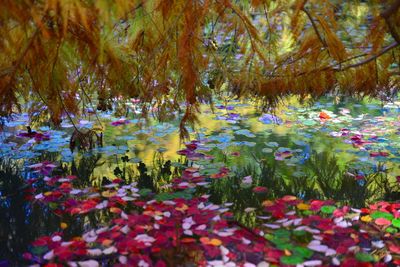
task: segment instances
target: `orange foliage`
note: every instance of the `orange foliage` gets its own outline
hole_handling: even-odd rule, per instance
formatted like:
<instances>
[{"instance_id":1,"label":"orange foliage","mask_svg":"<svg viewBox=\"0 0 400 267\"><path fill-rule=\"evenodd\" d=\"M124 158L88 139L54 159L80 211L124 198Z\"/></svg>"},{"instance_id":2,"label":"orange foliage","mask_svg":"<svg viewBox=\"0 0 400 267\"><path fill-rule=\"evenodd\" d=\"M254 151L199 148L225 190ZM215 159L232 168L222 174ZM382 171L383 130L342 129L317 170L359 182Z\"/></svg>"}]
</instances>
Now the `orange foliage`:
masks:
<instances>
[{"instance_id":1,"label":"orange foliage","mask_svg":"<svg viewBox=\"0 0 400 267\"><path fill-rule=\"evenodd\" d=\"M400 38L400 0L370 0L365 3L356 1L310 0L250 0L244 1L222 0L152 0L114 1L50 0L46 1L24 0L0 0L0 116L6 116L18 110L19 105L26 100L40 102L47 106L49 115L54 123L59 123L61 117L68 113L80 113L79 99L98 98L101 105L115 99L139 98L145 115L152 105L159 107L160 120L167 111L185 111L182 120L182 131L186 122L195 122L199 102L219 94L258 98L265 105L274 105L284 96L294 94L303 97L318 97L327 93L342 93L374 96L389 91L399 86Z\"/></svg>"}]
</instances>

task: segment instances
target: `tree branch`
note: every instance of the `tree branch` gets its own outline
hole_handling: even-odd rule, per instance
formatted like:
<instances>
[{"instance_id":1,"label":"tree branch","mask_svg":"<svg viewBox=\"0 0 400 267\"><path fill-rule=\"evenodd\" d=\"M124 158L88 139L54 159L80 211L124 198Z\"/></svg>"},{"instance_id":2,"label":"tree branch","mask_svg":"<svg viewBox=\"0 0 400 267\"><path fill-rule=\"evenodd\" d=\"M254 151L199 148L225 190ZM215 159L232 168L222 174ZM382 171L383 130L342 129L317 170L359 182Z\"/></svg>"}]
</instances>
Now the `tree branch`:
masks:
<instances>
[{"instance_id":1,"label":"tree branch","mask_svg":"<svg viewBox=\"0 0 400 267\"><path fill-rule=\"evenodd\" d=\"M0 74L0 78L1 77L8 75L9 75L10 79L6 87L4 88L7 88L12 84L14 76L16 73L21 64L36 38L39 33L39 32L38 28L34 33L29 39L28 43L27 44L18 58L14 61L13 60L13 65L8 68L1 70Z\"/></svg>"},{"instance_id":2,"label":"tree branch","mask_svg":"<svg viewBox=\"0 0 400 267\"><path fill-rule=\"evenodd\" d=\"M311 23L314 30L318 37L318 38L321 42L326 49L327 47L327 45L325 41L322 37L322 36L319 31L316 24L315 23L311 15L306 8L301 9L305 12Z\"/></svg>"},{"instance_id":3,"label":"tree branch","mask_svg":"<svg viewBox=\"0 0 400 267\"><path fill-rule=\"evenodd\" d=\"M381 13L381 17L386 18L387 18L394 14L400 7L400 0L396 0L393 4Z\"/></svg>"},{"instance_id":4,"label":"tree branch","mask_svg":"<svg viewBox=\"0 0 400 267\"><path fill-rule=\"evenodd\" d=\"M334 68L335 71L343 71L348 69L351 68L357 67L368 63L374 60L392 49L400 45L400 43L394 42L393 43L387 46L378 53L374 55L373 55L368 58L357 63L346 66L342 68ZM337 66L339 64L338 62Z\"/></svg>"},{"instance_id":5,"label":"tree branch","mask_svg":"<svg viewBox=\"0 0 400 267\"><path fill-rule=\"evenodd\" d=\"M397 32L394 26L390 20L389 18L385 18L386 23L393 38L399 45L400 43L400 36Z\"/></svg>"},{"instance_id":6,"label":"tree branch","mask_svg":"<svg viewBox=\"0 0 400 267\"><path fill-rule=\"evenodd\" d=\"M400 36L396 30L394 26L390 20L391 16L397 12L400 8L400 0L396 0L396 1L379 15L384 19L387 25L392 36L396 42L400 44Z\"/></svg>"}]
</instances>

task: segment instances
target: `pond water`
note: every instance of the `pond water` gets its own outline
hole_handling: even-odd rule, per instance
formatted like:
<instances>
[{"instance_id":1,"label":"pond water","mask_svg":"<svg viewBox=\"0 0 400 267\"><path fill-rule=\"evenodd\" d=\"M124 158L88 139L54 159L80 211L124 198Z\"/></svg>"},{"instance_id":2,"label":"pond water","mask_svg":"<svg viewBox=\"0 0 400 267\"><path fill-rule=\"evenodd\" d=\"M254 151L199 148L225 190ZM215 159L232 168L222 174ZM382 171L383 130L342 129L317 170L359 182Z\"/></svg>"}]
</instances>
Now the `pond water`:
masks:
<instances>
[{"instance_id":1,"label":"pond water","mask_svg":"<svg viewBox=\"0 0 400 267\"><path fill-rule=\"evenodd\" d=\"M110 222L112 215L105 213L90 214L78 218L60 213L58 201L46 199L46 190L52 190L46 177L77 176L73 183L75 190L93 187L104 194L116 180L126 184L135 182L141 196L150 195L157 200L168 200L177 197L189 198L206 194L210 202L230 208L236 221L245 227L256 227L262 224L260 213L264 199L275 199L291 195L303 200L333 200L340 205L349 205L357 209L381 200L395 201L400 198L399 176L400 148L399 138L400 130L399 114L400 103L382 103L376 100L341 99L325 98L309 106L303 106L293 99L288 99L272 113L259 113L253 103L244 103L237 101L217 102L213 113L209 107L203 106L198 128L190 131L192 142L182 143L179 137L179 120L162 123L137 118L137 114L130 114L125 118L116 118L106 113L75 121L80 128L99 128L101 122L103 129L103 145L87 152L71 151L69 145L74 126L65 122L58 131L42 125L34 127L36 134L27 134L25 127L28 123L27 115L22 114L6 122L0 135L0 214L0 266L21 262L21 254L33 248L31 242L40 236L63 230L65 238L70 238L81 234L91 227ZM40 204L44 198L48 205Z\"/></svg>"}]
</instances>

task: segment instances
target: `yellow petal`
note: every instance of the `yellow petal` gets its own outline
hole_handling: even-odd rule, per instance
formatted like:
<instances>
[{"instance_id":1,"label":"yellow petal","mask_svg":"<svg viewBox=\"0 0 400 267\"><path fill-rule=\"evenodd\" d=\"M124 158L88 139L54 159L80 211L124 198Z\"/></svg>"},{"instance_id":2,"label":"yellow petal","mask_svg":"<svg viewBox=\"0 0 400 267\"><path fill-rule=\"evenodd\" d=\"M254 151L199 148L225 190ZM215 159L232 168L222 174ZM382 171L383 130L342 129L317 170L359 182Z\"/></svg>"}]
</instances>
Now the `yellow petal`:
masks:
<instances>
[{"instance_id":1,"label":"yellow petal","mask_svg":"<svg viewBox=\"0 0 400 267\"><path fill-rule=\"evenodd\" d=\"M107 247L111 245L113 242L113 240L108 239L104 239L106 240L103 240L102 244L103 246L107 246Z\"/></svg>"},{"instance_id":2,"label":"yellow petal","mask_svg":"<svg viewBox=\"0 0 400 267\"><path fill-rule=\"evenodd\" d=\"M286 256L290 256L291 254L291 252L289 250L285 249L284 252Z\"/></svg>"},{"instance_id":3,"label":"yellow petal","mask_svg":"<svg viewBox=\"0 0 400 267\"><path fill-rule=\"evenodd\" d=\"M60 224L60 228L62 229L66 229L68 227L67 223L63 222L61 223Z\"/></svg>"},{"instance_id":4,"label":"yellow petal","mask_svg":"<svg viewBox=\"0 0 400 267\"><path fill-rule=\"evenodd\" d=\"M188 206L185 204L184 203L181 207L177 207L176 210L180 211L184 211L188 209Z\"/></svg>"},{"instance_id":5,"label":"yellow petal","mask_svg":"<svg viewBox=\"0 0 400 267\"><path fill-rule=\"evenodd\" d=\"M265 200L264 202L263 200L262 206L267 207L271 206L275 203L273 201L269 200Z\"/></svg>"},{"instance_id":6,"label":"yellow petal","mask_svg":"<svg viewBox=\"0 0 400 267\"><path fill-rule=\"evenodd\" d=\"M361 221L365 222L369 222L373 220L372 219L371 216L367 215L366 216L362 216L361 219Z\"/></svg>"},{"instance_id":7,"label":"yellow petal","mask_svg":"<svg viewBox=\"0 0 400 267\"><path fill-rule=\"evenodd\" d=\"M303 210L309 210L310 206L310 205L303 203L299 203L297 206L298 209Z\"/></svg>"},{"instance_id":8,"label":"yellow petal","mask_svg":"<svg viewBox=\"0 0 400 267\"><path fill-rule=\"evenodd\" d=\"M222 241L218 239L214 238L212 238L209 242L210 245L216 246L220 246L222 243Z\"/></svg>"},{"instance_id":9,"label":"yellow petal","mask_svg":"<svg viewBox=\"0 0 400 267\"><path fill-rule=\"evenodd\" d=\"M107 198L115 196L117 193L116 191L112 192L108 191L104 191L103 193L102 191L102 195L103 197L107 197Z\"/></svg>"}]
</instances>

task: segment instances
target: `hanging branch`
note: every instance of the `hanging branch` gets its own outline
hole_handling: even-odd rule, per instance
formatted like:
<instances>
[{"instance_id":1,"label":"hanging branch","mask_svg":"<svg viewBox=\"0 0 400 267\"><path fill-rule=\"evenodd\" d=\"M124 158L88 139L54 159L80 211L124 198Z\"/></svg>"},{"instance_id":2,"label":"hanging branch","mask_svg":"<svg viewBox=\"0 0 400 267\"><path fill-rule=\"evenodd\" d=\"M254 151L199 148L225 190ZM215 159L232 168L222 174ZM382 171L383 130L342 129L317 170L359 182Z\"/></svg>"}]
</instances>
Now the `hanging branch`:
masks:
<instances>
[{"instance_id":1,"label":"hanging branch","mask_svg":"<svg viewBox=\"0 0 400 267\"><path fill-rule=\"evenodd\" d=\"M309 19L313 28L315 32L318 37L318 38L325 48L327 48L328 47L326 42L322 37L322 36L319 31L317 26L310 13L306 8L302 8L302 9L305 13Z\"/></svg>"},{"instance_id":2,"label":"hanging branch","mask_svg":"<svg viewBox=\"0 0 400 267\"><path fill-rule=\"evenodd\" d=\"M28 43L21 54L18 58L17 60L13 61L13 66L1 72L0 73L0 77L6 76L8 73L9 71L9 80L5 87L4 88L0 88L0 92L3 90L1 89L6 89L10 87L13 81L13 79L20 65L21 64L32 45L39 33L39 29L36 29L34 33L30 38Z\"/></svg>"},{"instance_id":3,"label":"hanging branch","mask_svg":"<svg viewBox=\"0 0 400 267\"><path fill-rule=\"evenodd\" d=\"M88 100L89 104L90 104L92 109L94 110L96 118L102 129L103 131L104 129L104 128L100 119L98 116L97 112L90 97L86 91L83 87L81 83L81 77L79 73L79 72L77 73L78 79L78 83L81 90Z\"/></svg>"},{"instance_id":4,"label":"hanging branch","mask_svg":"<svg viewBox=\"0 0 400 267\"><path fill-rule=\"evenodd\" d=\"M392 36L397 43L400 44L400 36L396 30L390 19L391 19L391 16L395 14L400 8L400 0L396 0L393 4L381 13L380 16L383 17L387 25Z\"/></svg>"},{"instance_id":5,"label":"hanging branch","mask_svg":"<svg viewBox=\"0 0 400 267\"><path fill-rule=\"evenodd\" d=\"M336 71L343 71L348 69L357 67L368 63L376 59L389 51L394 48L398 47L400 44L400 43L394 42L393 43L386 47L376 54L364 60L357 63L346 66L342 68L332 68ZM339 65L341 63L339 63L335 65Z\"/></svg>"}]
</instances>

